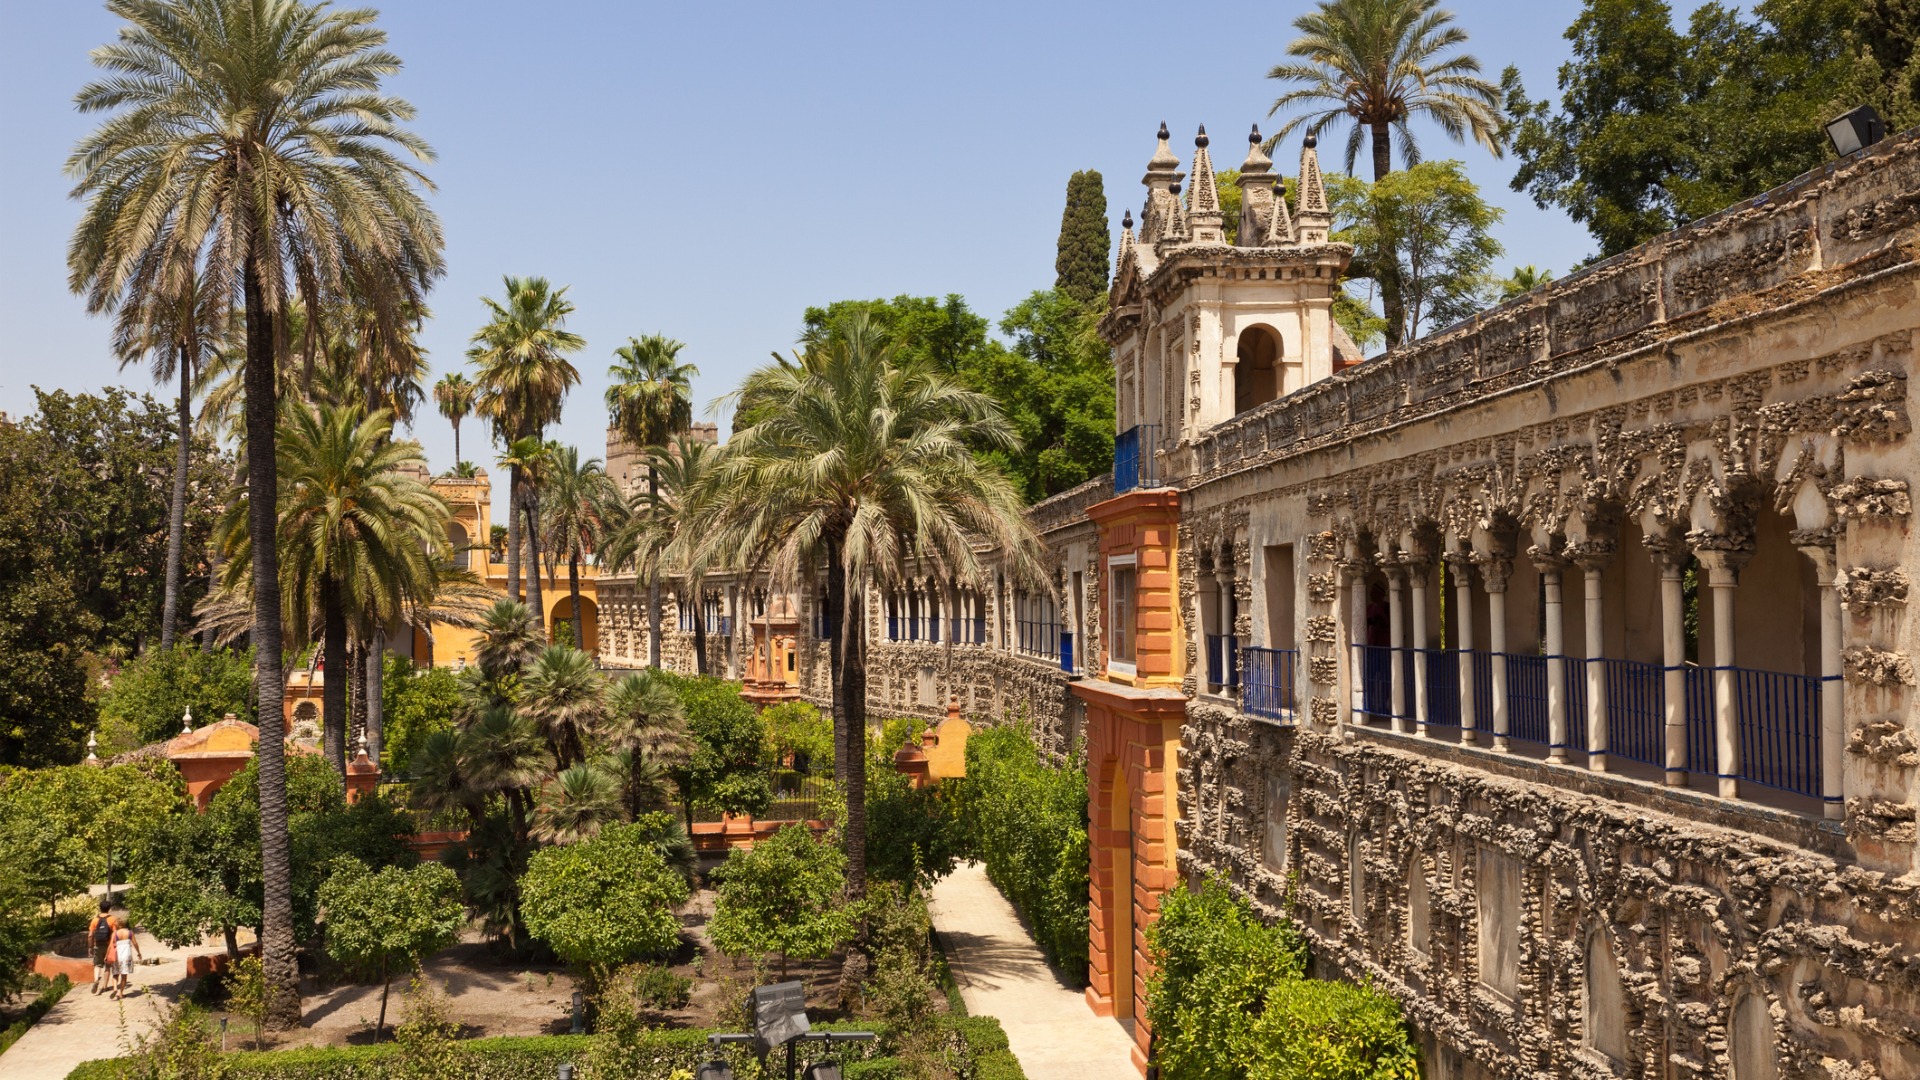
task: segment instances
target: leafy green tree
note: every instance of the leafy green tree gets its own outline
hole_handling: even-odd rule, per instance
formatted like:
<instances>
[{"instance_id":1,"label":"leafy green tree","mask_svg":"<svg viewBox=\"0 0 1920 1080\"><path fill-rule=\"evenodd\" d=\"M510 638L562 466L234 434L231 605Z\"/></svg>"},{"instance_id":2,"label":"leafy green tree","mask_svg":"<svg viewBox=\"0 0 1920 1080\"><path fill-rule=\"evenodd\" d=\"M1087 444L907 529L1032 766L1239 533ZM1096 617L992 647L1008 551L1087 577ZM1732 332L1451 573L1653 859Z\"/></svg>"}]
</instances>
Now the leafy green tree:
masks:
<instances>
[{"instance_id":1,"label":"leafy green tree","mask_svg":"<svg viewBox=\"0 0 1920 1080\"><path fill-rule=\"evenodd\" d=\"M810 702L788 701L767 707L760 712L760 719L765 728L769 761L778 763L792 759L794 768L804 771L825 771L833 766L833 730L831 720Z\"/></svg>"},{"instance_id":2,"label":"leafy green tree","mask_svg":"<svg viewBox=\"0 0 1920 1080\"><path fill-rule=\"evenodd\" d=\"M405 658L389 654L385 657L386 671L382 684L386 722L385 766L399 776L411 776L414 757L429 736L435 733L452 731L463 704L457 677L447 668L417 666Z\"/></svg>"},{"instance_id":3,"label":"leafy green tree","mask_svg":"<svg viewBox=\"0 0 1920 1080\"><path fill-rule=\"evenodd\" d=\"M988 346L989 319L973 312L960 294L949 294L943 298L902 295L889 299L838 301L823 307L808 307L804 313L801 340L803 347L825 347L844 342L851 322L863 313L872 326L886 334L900 362L927 365L948 375L959 375L968 358ZM752 425L741 423L736 412L736 430Z\"/></svg>"},{"instance_id":4,"label":"leafy green tree","mask_svg":"<svg viewBox=\"0 0 1920 1080\"><path fill-rule=\"evenodd\" d=\"M280 575L277 557L277 359L285 350L282 317L295 293L316 309L322 297L355 296L389 328L422 309L424 292L443 269L441 227L422 197L427 179L407 158L426 161L432 153L404 124L414 113L408 102L380 92L380 82L400 68L370 10L244 0L109 0L108 10L126 23L115 42L93 50L93 61L107 73L75 96L81 111L113 114L75 147L67 166L86 205L69 250L70 285L96 310L173 299L198 262L202 286L218 297L243 297L246 352L245 439L254 570L253 584L265 888L263 956L272 1025L291 1026L299 1016L285 786Z\"/></svg>"},{"instance_id":5,"label":"leafy green tree","mask_svg":"<svg viewBox=\"0 0 1920 1080\"><path fill-rule=\"evenodd\" d=\"M868 769L867 812L870 837L868 867L870 878L916 888L925 888L952 871L963 843L960 826L940 784L915 789L892 765L891 750L879 745Z\"/></svg>"},{"instance_id":6,"label":"leafy green tree","mask_svg":"<svg viewBox=\"0 0 1920 1080\"><path fill-rule=\"evenodd\" d=\"M1334 980L1287 979L1268 988L1265 1006L1252 1028L1246 1074L1249 1080L1295 1080L1302 1077L1323 1077L1332 1080L1420 1080L1419 1051L1397 1001L1377 989Z\"/></svg>"},{"instance_id":7,"label":"leafy green tree","mask_svg":"<svg viewBox=\"0 0 1920 1080\"><path fill-rule=\"evenodd\" d=\"M981 445L981 456L999 467L1029 503L1065 491L1110 469L1114 436L1115 382L1110 350L1095 330L1104 310L1104 297L1087 307L1061 291L1036 291L1006 313L999 327L1013 342L1010 349L996 343L971 355L963 364L958 381L998 403L1018 442L1011 446Z\"/></svg>"},{"instance_id":8,"label":"leafy green tree","mask_svg":"<svg viewBox=\"0 0 1920 1080\"><path fill-rule=\"evenodd\" d=\"M1093 170L1076 171L1068 180L1066 200L1057 246L1055 290L1064 293L1082 305L1091 305L1107 292L1110 272L1111 246L1103 181L1100 173Z\"/></svg>"},{"instance_id":9,"label":"leafy green tree","mask_svg":"<svg viewBox=\"0 0 1920 1080\"><path fill-rule=\"evenodd\" d=\"M673 870L655 847L645 824L609 826L593 839L563 847L548 847L533 854L521 883L522 905L529 932L546 943L564 960L587 973L637 957L664 954L676 946L681 928L675 910L689 898L687 881Z\"/></svg>"},{"instance_id":10,"label":"leafy green tree","mask_svg":"<svg viewBox=\"0 0 1920 1080\"><path fill-rule=\"evenodd\" d=\"M211 723L229 713L249 722L254 718L250 700L252 659L250 651L204 649L189 642L168 648L151 650L132 660L113 675L99 703L103 750L126 751L179 734L185 711L190 710L198 723Z\"/></svg>"},{"instance_id":11,"label":"leafy green tree","mask_svg":"<svg viewBox=\"0 0 1920 1080\"><path fill-rule=\"evenodd\" d=\"M1430 328L1443 327L1487 307L1496 286L1489 269L1503 250L1490 231L1501 218L1501 210L1486 204L1458 161L1423 162L1370 184L1351 177L1333 176L1330 193L1339 234L1366 260L1377 283L1391 277L1397 286L1401 324L1397 335L1389 331L1389 341L1413 341Z\"/></svg>"},{"instance_id":12,"label":"leafy green tree","mask_svg":"<svg viewBox=\"0 0 1920 1080\"><path fill-rule=\"evenodd\" d=\"M1684 31L1676 27L1666 0L1587 0L1566 34L1574 56L1558 72L1559 103L1529 98L1514 68L1503 79L1512 145L1522 163L1511 184L1543 206L1557 206L1588 227L1604 256L1619 253L1679 225L1765 191L1831 158L1823 123L1861 101L1876 104L1894 131L1920 120L1914 89L1920 66L1912 60L1913 24L1910 6L1861 0L1764 0L1748 10L1711 3L1695 8Z\"/></svg>"},{"instance_id":13,"label":"leafy green tree","mask_svg":"<svg viewBox=\"0 0 1920 1080\"><path fill-rule=\"evenodd\" d=\"M620 779L620 795L630 818L636 819L663 799L662 785L671 770L684 769L695 750L679 695L657 669L646 669L622 677L610 687L598 741L612 757L625 763L626 775Z\"/></svg>"},{"instance_id":14,"label":"leafy green tree","mask_svg":"<svg viewBox=\"0 0 1920 1080\"><path fill-rule=\"evenodd\" d=\"M1553 279L1552 271L1542 270L1529 263L1523 266L1516 266L1508 277L1498 282L1499 300L1506 301L1525 294Z\"/></svg>"},{"instance_id":15,"label":"leafy green tree","mask_svg":"<svg viewBox=\"0 0 1920 1080\"><path fill-rule=\"evenodd\" d=\"M650 581L650 598L667 566L668 549L686 523L698 519L711 484L717 450L710 444L689 438L685 433L675 436L671 448L649 448L645 453L648 484L631 496L621 522L608 539L602 565L633 570L638 578ZM698 596L704 591L707 559L683 556L675 569L689 598ZM695 669L698 674L707 675L706 620L693 619ZM654 633L650 650L657 650L658 635Z\"/></svg>"},{"instance_id":16,"label":"leafy green tree","mask_svg":"<svg viewBox=\"0 0 1920 1080\"><path fill-rule=\"evenodd\" d=\"M0 770L0 848L7 852L6 862L19 881L52 910L58 899L80 891L145 859L166 819L184 810L184 787L176 770L163 760L103 767L83 766Z\"/></svg>"},{"instance_id":17,"label":"leafy green tree","mask_svg":"<svg viewBox=\"0 0 1920 1080\"><path fill-rule=\"evenodd\" d=\"M12 863L12 852L0 854L0 1001L7 1001L23 989L30 971L28 963L43 943L42 923L38 916L38 902Z\"/></svg>"},{"instance_id":18,"label":"leafy green tree","mask_svg":"<svg viewBox=\"0 0 1920 1080\"><path fill-rule=\"evenodd\" d=\"M545 277L503 278L504 301L481 297L490 315L487 323L474 334L467 358L476 366L476 410L491 423L495 438L510 448L529 438L537 441L548 424L558 421L567 391L580 380L579 372L565 356L586 346L584 338L565 329L566 320L575 310L564 286L555 290ZM505 461L510 473L507 597L521 600L520 577L523 539L527 547L527 599L544 626L545 614L539 601L538 502L522 474L524 458L510 455ZM522 518L531 526L522 537Z\"/></svg>"},{"instance_id":19,"label":"leafy green tree","mask_svg":"<svg viewBox=\"0 0 1920 1080\"><path fill-rule=\"evenodd\" d=\"M459 883L451 869L433 862L405 869L389 866L375 872L354 858L335 860L332 871L320 888L319 899L325 918L327 954L352 970L382 979L381 1003L374 1036L377 1043L384 1025L393 971L416 971L427 957L457 941L466 919Z\"/></svg>"},{"instance_id":20,"label":"leafy green tree","mask_svg":"<svg viewBox=\"0 0 1920 1080\"><path fill-rule=\"evenodd\" d=\"M674 681L684 711L688 733L693 741L693 750L680 774L687 803L736 814L763 814L772 800L765 749L765 728L754 708L740 697L739 685L708 676L697 676Z\"/></svg>"},{"instance_id":21,"label":"leafy green tree","mask_svg":"<svg viewBox=\"0 0 1920 1080\"><path fill-rule=\"evenodd\" d=\"M778 953L780 978L785 979L789 960L823 958L853 937L855 916L845 902L848 858L832 845L816 838L804 824L791 824L750 848L735 849L714 873L720 882L707 934L719 950L733 956Z\"/></svg>"},{"instance_id":22,"label":"leafy green tree","mask_svg":"<svg viewBox=\"0 0 1920 1080\"><path fill-rule=\"evenodd\" d=\"M1271 986L1283 979L1299 979L1304 973L1304 948L1292 928L1285 924L1270 928L1262 924L1246 901L1215 876L1197 892L1176 888L1163 895L1159 918L1147 931L1148 952L1155 969L1148 981L1148 1018L1158 1036L1159 1057L1169 1076L1192 1080L1228 1080L1241 1074L1242 1061L1226 1055L1247 1046Z\"/></svg>"}]
</instances>

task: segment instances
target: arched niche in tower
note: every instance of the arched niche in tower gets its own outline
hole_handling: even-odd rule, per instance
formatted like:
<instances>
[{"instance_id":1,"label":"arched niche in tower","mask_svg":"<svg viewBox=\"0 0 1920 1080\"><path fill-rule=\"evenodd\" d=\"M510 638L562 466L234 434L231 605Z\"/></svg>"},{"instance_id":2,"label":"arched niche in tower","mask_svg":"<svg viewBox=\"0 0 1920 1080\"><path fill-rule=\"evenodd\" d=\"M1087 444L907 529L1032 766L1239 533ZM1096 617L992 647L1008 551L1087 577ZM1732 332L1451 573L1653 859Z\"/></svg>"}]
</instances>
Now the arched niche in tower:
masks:
<instances>
[{"instance_id":1,"label":"arched niche in tower","mask_svg":"<svg viewBox=\"0 0 1920 1080\"><path fill-rule=\"evenodd\" d=\"M1234 413L1241 413L1279 397L1282 391L1280 337L1269 327L1255 325L1246 327L1238 334L1236 346L1237 360L1234 373Z\"/></svg>"}]
</instances>

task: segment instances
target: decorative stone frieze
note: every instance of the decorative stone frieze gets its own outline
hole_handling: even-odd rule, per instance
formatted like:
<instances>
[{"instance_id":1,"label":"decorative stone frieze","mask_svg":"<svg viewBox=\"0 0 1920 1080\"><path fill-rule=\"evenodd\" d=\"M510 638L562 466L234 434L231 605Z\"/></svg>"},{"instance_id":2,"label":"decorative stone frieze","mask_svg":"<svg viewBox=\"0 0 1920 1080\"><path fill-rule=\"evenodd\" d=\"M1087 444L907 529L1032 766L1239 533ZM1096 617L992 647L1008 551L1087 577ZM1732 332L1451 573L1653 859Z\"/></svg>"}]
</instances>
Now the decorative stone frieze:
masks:
<instances>
[{"instance_id":1,"label":"decorative stone frieze","mask_svg":"<svg viewBox=\"0 0 1920 1080\"><path fill-rule=\"evenodd\" d=\"M1845 677L1850 681L1881 687L1915 686L1915 672L1910 656L1865 646L1846 649L1843 655Z\"/></svg>"},{"instance_id":2,"label":"decorative stone frieze","mask_svg":"<svg viewBox=\"0 0 1920 1080\"><path fill-rule=\"evenodd\" d=\"M1839 587L1842 604L1850 609L1863 609L1892 606L1903 606L1907 603L1909 580L1903 568L1877 569L1866 567L1854 567L1846 572Z\"/></svg>"}]
</instances>

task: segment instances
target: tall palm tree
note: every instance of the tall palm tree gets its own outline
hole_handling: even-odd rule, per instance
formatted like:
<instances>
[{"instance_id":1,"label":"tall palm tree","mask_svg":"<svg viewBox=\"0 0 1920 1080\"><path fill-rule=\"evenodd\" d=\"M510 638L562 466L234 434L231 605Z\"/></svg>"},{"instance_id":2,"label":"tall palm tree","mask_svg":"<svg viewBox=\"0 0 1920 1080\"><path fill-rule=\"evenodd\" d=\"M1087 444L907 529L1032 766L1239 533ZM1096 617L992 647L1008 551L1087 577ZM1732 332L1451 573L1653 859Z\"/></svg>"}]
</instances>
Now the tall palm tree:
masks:
<instances>
[{"instance_id":1,"label":"tall palm tree","mask_svg":"<svg viewBox=\"0 0 1920 1080\"><path fill-rule=\"evenodd\" d=\"M840 614L836 696L843 719L836 726L836 760L845 764L846 828L850 888L858 895L865 885L866 588L928 571L956 584L981 585L986 573L980 552L997 549L1018 578L1038 580L1038 541L1025 519L1022 498L1002 473L974 456L973 446L1016 448L1014 429L990 398L959 386L925 363L901 358L878 328L863 313L846 320L792 363L780 362L753 372L738 395L738 406L764 418L723 448L701 512L680 535L680 547L714 552L730 565L751 566L771 550L770 570L780 581L801 581L825 561L830 603Z\"/></svg>"},{"instance_id":2,"label":"tall palm tree","mask_svg":"<svg viewBox=\"0 0 1920 1080\"><path fill-rule=\"evenodd\" d=\"M538 525L540 494L553 470L555 445L536 436L526 436L509 444L499 460L500 464L518 476L517 495L510 500L509 525L511 539L517 530L520 547L527 554L526 599L538 622L543 642L548 635L540 572L540 531Z\"/></svg>"},{"instance_id":3,"label":"tall palm tree","mask_svg":"<svg viewBox=\"0 0 1920 1080\"><path fill-rule=\"evenodd\" d=\"M685 343L655 333L644 338L629 338L628 344L614 351L619 362L607 371L612 382L605 395L612 423L634 449L643 454L665 446L670 439L691 427L691 380L698 375L697 367L676 360ZM661 599L657 568L648 576L649 666L660 667ZM657 490L656 472L650 462L648 470L648 493Z\"/></svg>"},{"instance_id":4,"label":"tall palm tree","mask_svg":"<svg viewBox=\"0 0 1920 1080\"><path fill-rule=\"evenodd\" d=\"M289 626L298 642L308 627L318 622L329 673L323 688L324 752L344 776L347 733L350 635L364 643L367 629L401 617L410 603L431 596L437 585L436 562L443 557L449 508L413 471L425 463L418 443L392 440L392 417L383 410L365 416L357 406L287 402L278 442L281 478L278 539L282 588ZM253 550L240 523L250 511L243 496L229 513L228 566L235 577L253 564ZM378 753L381 732L368 730L369 753Z\"/></svg>"},{"instance_id":5,"label":"tall palm tree","mask_svg":"<svg viewBox=\"0 0 1920 1080\"><path fill-rule=\"evenodd\" d=\"M1310 140L1331 124L1352 120L1345 150L1345 171L1353 173L1363 138L1371 144L1373 179L1377 182L1391 172L1390 133L1397 138L1404 165L1417 164L1421 153L1408 121L1417 115L1431 119L1457 143L1468 135L1498 158L1504 149L1497 85L1479 77L1480 63L1473 55L1451 51L1468 40L1466 32L1454 24L1452 12L1437 7L1438 0L1321 0L1316 10L1300 16L1293 25L1301 34L1286 50L1300 61L1274 65L1267 77L1296 85L1275 100L1268 115L1304 108L1266 141L1268 151L1304 124ZM1381 287L1388 347L1398 346L1403 330L1398 273L1393 265L1369 268Z\"/></svg>"},{"instance_id":6,"label":"tall palm tree","mask_svg":"<svg viewBox=\"0 0 1920 1080\"><path fill-rule=\"evenodd\" d=\"M655 448L646 452L649 486L632 494L623 520L608 538L602 564L610 570L632 567L638 578L657 584L667 568L669 549L677 535L701 518L703 503L710 491L717 456L714 446L680 434L669 448ZM696 671L707 674L705 619L699 600L713 549L683 545L676 568L686 574L685 586L695 608L694 626Z\"/></svg>"},{"instance_id":7,"label":"tall palm tree","mask_svg":"<svg viewBox=\"0 0 1920 1080\"><path fill-rule=\"evenodd\" d=\"M546 425L558 419L567 391L580 380L579 372L564 356L585 347L585 339L565 329L566 319L576 308L565 296L567 288L554 289L544 277L503 278L504 301L481 297L489 312L489 321L474 335L467 356L476 366L476 411L490 421L495 438L507 446L525 438L539 439ZM520 600L521 539L513 512L523 507L522 475L519 465L510 465L508 564L508 595ZM537 556L528 560L529 576L537 578Z\"/></svg>"},{"instance_id":8,"label":"tall palm tree","mask_svg":"<svg viewBox=\"0 0 1920 1080\"><path fill-rule=\"evenodd\" d=\"M276 358L288 352L282 314L296 292L313 308L353 291L391 322L419 303L442 270L442 229L423 198L429 182L415 162L432 160L427 144L403 125L414 116L411 104L381 92L380 83L401 68L370 8L344 9L289 0L108 0L107 9L125 22L116 41L91 53L106 74L77 93L79 110L113 114L76 146L66 165L85 207L69 249L70 285L98 312L136 297L183 295L183 282L196 271L204 289L244 305L249 528L258 565L253 576L256 703L261 724L259 756L263 880L262 949L268 1023L283 1028L299 1022L285 780L280 577L277 558Z\"/></svg>"},{"instance_id":9,"label":"tall palm tree","mask_svg":"<svg viewBox=\"0 0 1920 1080\"><path fill-rule=\"evenodd\" d=\"M606 474L598 457L581 461L577 447L563 446L554 452L551 470L541 495L543 544L550 560L566 558L574 643L579 650L586 650L578 568L583 561L600 551L624 512L615 484Z\"/></svg>"},{"instance_id":10,"label":"tall palm tree","mask_svg":"<svg viewBox=\"0 0 1920 1080\"><path fill-rule=\"evenodd\" d=\"M482 617L475 653L476 667L489 679L500 680L517 675L538 655L541 647L541 634L531 611L525 604L509 599L502 599L494 604Z\"/></svg>"},{"instance_id":11,"label":"tall palm tree","mask_svg":"<svg viewBox=\"0 0 1920 1080\"><path fill-rule=\"evenodd\" d=\"M187 480L191 465L194 389L197 373L218 360L225 345L230 312L227 300L202 286L197 275L189 274L182 281L179 296L152 296L119 307L113 346L123 368L146 357L156 384L178 380L175 468L171 490L160 647L164 651L173 645L180 616L179 604L183 586Z\"/></svg>"},{"instance_id":12,"label":"tall palm tree","mask_svg":"<svg viewBox=\"0 0 1920 1080\"><path fill-rule=\"evenodd\" d=\"M601 725L605 710L606 680L587 654L563 643L547 647L527 670L523 681L521 711L543 732L561 769L585 761L589 735Z\"/></svg>"},{"instance_id":13,"label":"tall palm tree","mask_svg":"<svg viewBox=\"0 0 1920 1080\"><path fill-rule=\"evenodd\" d=\"M473 412L478 388L460 372L450 372L441 378L433 387L433 396L440 414L451 422L455 443L455 469L464 462L460 450L460 426L463 420Z\"/></svg>"}]
</instances>

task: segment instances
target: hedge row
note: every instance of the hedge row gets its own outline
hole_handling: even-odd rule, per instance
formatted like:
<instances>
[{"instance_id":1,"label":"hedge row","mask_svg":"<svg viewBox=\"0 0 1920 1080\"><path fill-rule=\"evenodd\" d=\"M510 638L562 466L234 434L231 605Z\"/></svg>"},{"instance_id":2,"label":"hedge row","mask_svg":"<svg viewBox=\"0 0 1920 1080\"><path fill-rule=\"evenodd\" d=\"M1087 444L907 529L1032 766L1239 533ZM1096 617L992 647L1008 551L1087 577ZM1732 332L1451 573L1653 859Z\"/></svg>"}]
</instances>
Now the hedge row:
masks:
<instances>
[{"instance_id":1,"label":"hedge row","mask_svg":"<svg viewBox=\"0 0 1920 1080\"><path fill-rule=\"evenodd\" d=\"M21 1038L31 1026L37 1022L68 992L72 985L67 975L57 975L26 1009L22 1016L0 1033L0 1055Z\"/></svg>"},{"instance_id":2,"label":"hedge row","mask_svg":"<svg viewBox=\"0 0 1920 1080\"><path fill-rule=\"evenodd\" d=\"M580 1065L580 1080L666 1080L675 1070L690 1070L713 1055L704 1030L694 1029L647 1031L639 1045L625 1048L621 1056L633 1067L618 1077L594 1077L586 1068L595 1036L497 1037L458 1042L462 1080L535 1080L555 1076L560 1063ZM257 1052L234 1052L222 1056L225 1080L389 1080L402 1071L401 1047L391 1042L370 1046L312 1048ZM970 1080L1026 1080L998 1022L990 1016L946 1019L945 1023L963 1039L973 1064ZM905 1080L906 1066L897 1059L877 1057L844 1062L847 1080ZM132 1062L124 1058L85 1062L68 1074L68 1080L124 1080L132 1073ZM872 1051L873 1043L835 1048L843 1059ZM821 1029L848 1030L864 1027L858 1024L826 1024ZM729 1046L726 1057L746 1058L746 1050Z\"/></svg>"}]
</instances>

